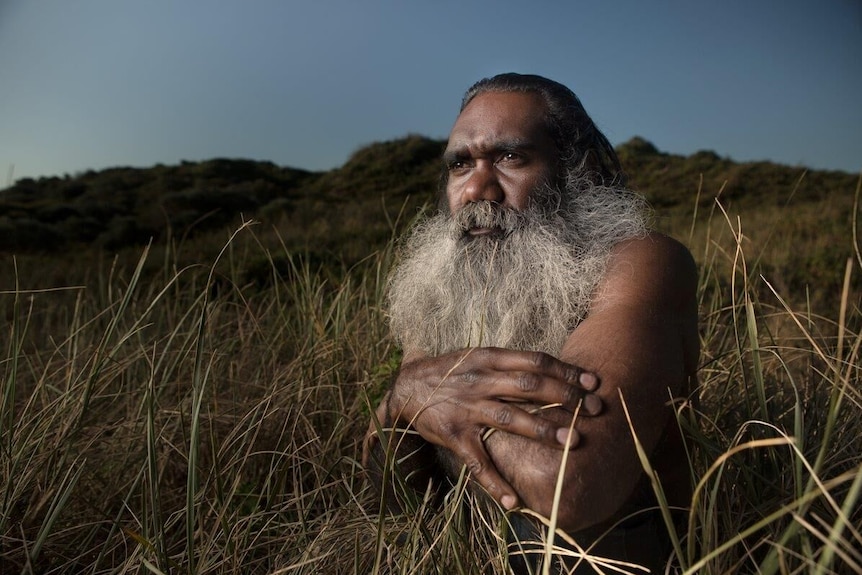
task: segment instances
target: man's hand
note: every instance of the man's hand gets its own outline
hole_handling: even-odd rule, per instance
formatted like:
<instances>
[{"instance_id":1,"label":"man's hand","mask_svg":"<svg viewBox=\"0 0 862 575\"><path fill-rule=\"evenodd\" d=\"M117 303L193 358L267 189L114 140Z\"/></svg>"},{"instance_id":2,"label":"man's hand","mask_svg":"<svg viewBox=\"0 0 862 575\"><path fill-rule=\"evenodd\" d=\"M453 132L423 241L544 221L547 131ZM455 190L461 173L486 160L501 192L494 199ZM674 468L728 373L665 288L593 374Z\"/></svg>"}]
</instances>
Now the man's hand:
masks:
<instances>
[{"instance_id":1,"label":"man's hand","mask_svg":"<svg viewBox=\"0 0 862 575\"><path fill-rule=\"evenodd\" d=\"M519 499L517 493L502 477L490 458L483 442L484 432L493 428L535 440L545 445L563 448L569 440L571 447L579 441L576 433L569 439L569 429L524 409L529 405L557 405L573 413L579 404L581 414L596 415L602 411L602 401L591 393L598 388L599 382L596 376L544 353L515 351L496 348L470 348L435 357L410 358L403 364L397 380L380 412L394 422L412 426L427 441L450 450L469 470L472 478L507 509L517 507Z\"/></svg>"}]
</instances>

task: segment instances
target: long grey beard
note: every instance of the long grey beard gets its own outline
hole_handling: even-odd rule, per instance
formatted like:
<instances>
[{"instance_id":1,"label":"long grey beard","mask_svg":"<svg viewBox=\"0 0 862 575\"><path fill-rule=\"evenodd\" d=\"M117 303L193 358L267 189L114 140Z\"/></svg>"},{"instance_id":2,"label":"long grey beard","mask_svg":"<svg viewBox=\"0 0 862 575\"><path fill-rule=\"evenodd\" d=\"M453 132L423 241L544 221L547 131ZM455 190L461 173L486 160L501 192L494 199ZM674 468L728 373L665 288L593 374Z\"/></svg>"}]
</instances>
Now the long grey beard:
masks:
<instances>
[{"instance_id":1,"label":"long grey beard","mask_svg":"<svg viewBox=\"0 0 862 575\"><path fill-rule=\"evenodd\" d=\"M643 199L629 191L575 182L564 203L559 192L551 190L536 191L540 199L522 213L485 202L467 205L452 216L440 212L417 226L403 247L402 260L390 278L388 299L391 331L403 349L437 355L465 347L490 346L526 350L540 350L557 356L569 333L586 317L597 285L604 272L611 248L618 242L645 234L647 209ZM464 232L474 225L501 229L500 235L470 237Z\"/></svg>"}]
</instances>

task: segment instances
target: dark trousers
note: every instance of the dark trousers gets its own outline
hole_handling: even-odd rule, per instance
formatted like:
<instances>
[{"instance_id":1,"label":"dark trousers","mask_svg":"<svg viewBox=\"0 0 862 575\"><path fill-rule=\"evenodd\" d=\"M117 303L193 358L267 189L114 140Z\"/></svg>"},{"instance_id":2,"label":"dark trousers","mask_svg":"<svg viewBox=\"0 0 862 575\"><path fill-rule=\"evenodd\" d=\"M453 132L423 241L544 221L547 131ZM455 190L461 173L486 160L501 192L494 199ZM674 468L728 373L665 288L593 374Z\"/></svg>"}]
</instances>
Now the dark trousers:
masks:
<instances>
[{"instance_id":1,"label":"dark trousers","mask_svg":"<svg viewBox=\"0 0 862 575\"><path fill-rule=\"evenodd\" d=\"M634 564L650 569L650 573L663 573L671 550L670 540L660 514L656 512L649 512L629 519L603 536L605 529L590 529L573 534L572 538L585 550L590 547L586 554L600 558L606 558ZM507 538L510 568L517 575L537 575L542 573L542 567L545 560L543 542L546 538L546 528L535 520L522 514L515 513L508 516L511 528ZM561 551L551 557L552 564L551 573L585 575L597 573L587 560ZM554 541L554 546L571 551L577 551L558 535ZM626 572L641 573L645 571L631 567L621 566ZM619 573L612 569L601 567L604 573Z\"/></svg>"}]
</instances>

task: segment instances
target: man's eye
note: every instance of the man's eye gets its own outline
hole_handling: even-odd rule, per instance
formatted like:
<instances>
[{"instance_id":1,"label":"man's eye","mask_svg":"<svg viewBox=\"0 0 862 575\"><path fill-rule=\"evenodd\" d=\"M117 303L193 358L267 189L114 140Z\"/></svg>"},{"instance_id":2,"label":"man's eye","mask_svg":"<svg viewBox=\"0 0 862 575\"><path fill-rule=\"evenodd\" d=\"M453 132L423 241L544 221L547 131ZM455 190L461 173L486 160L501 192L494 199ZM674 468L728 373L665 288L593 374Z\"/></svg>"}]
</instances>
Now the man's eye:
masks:
<instances>
[{"instance_id":1,"label":"man's eye","mask_svg":"<svg viewBox=\"0 0 862 575\"><path fill-rule=\"evenodd\" d=\"M503 162L510 163L519 162L523 160L523 156L515 152L507 152L502 154L498 162Z\"/></svg>"},{"instance_id":2,"label":"man's eye","mask_svg":"<svg viewBox=\"0 0 862 575\"><path fill-rule=\"evenodd\" d=\"M454 160L448 163L448 171L457 171L466 168L466 163L462 160Z\"/></svg>"}]
</instances>

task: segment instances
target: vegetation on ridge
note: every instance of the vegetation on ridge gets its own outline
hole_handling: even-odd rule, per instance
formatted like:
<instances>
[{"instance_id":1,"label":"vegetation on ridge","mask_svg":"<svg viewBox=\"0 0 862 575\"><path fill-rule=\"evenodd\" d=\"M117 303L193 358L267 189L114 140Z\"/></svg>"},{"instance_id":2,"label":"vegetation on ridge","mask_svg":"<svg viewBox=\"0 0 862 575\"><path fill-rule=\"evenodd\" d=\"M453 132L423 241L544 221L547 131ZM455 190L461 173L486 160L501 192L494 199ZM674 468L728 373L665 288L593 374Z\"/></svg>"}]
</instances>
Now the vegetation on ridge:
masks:
<instances>
[{"instance_id":1,"label":"vegetation on ridge","mask_svg":"<svg viewBox=\"0 0 862 575\"><path fill-rule=\"evenodd\" d=\"M391 217L405 207L413 214L420 205L433 202L441 171L440 160L444 142L413 135L397 140L372 144L356 151L341 168L316 173L248 160L221 159L147 168L115 168L72 176L20 180L0 194L0 252L59 252L81 245L92 245L111 250L165 240L170 229L174 235L197 234L235 224L240 214L274 224L281 216L305 229L302 236L314 236L312 222L358 209L355 217L372 226L378 221L381 202ZM810 171L764 162L736 163L705 150L688 157L664 153L638 136L617 148L631 185L663 213L676 210L690 214L695 205L693 193L700 184L704 189L698 205L706 206L720 189L725 206L735 202L745 207L785 202L792 191L797 201L819 201L839 196L847 198L855 183L855 176L839 172ZM378 236L372 246L381 248L388 238ZM338 251L344 242L335 242L331 248Z\"/></svg>"}]
</instances>

